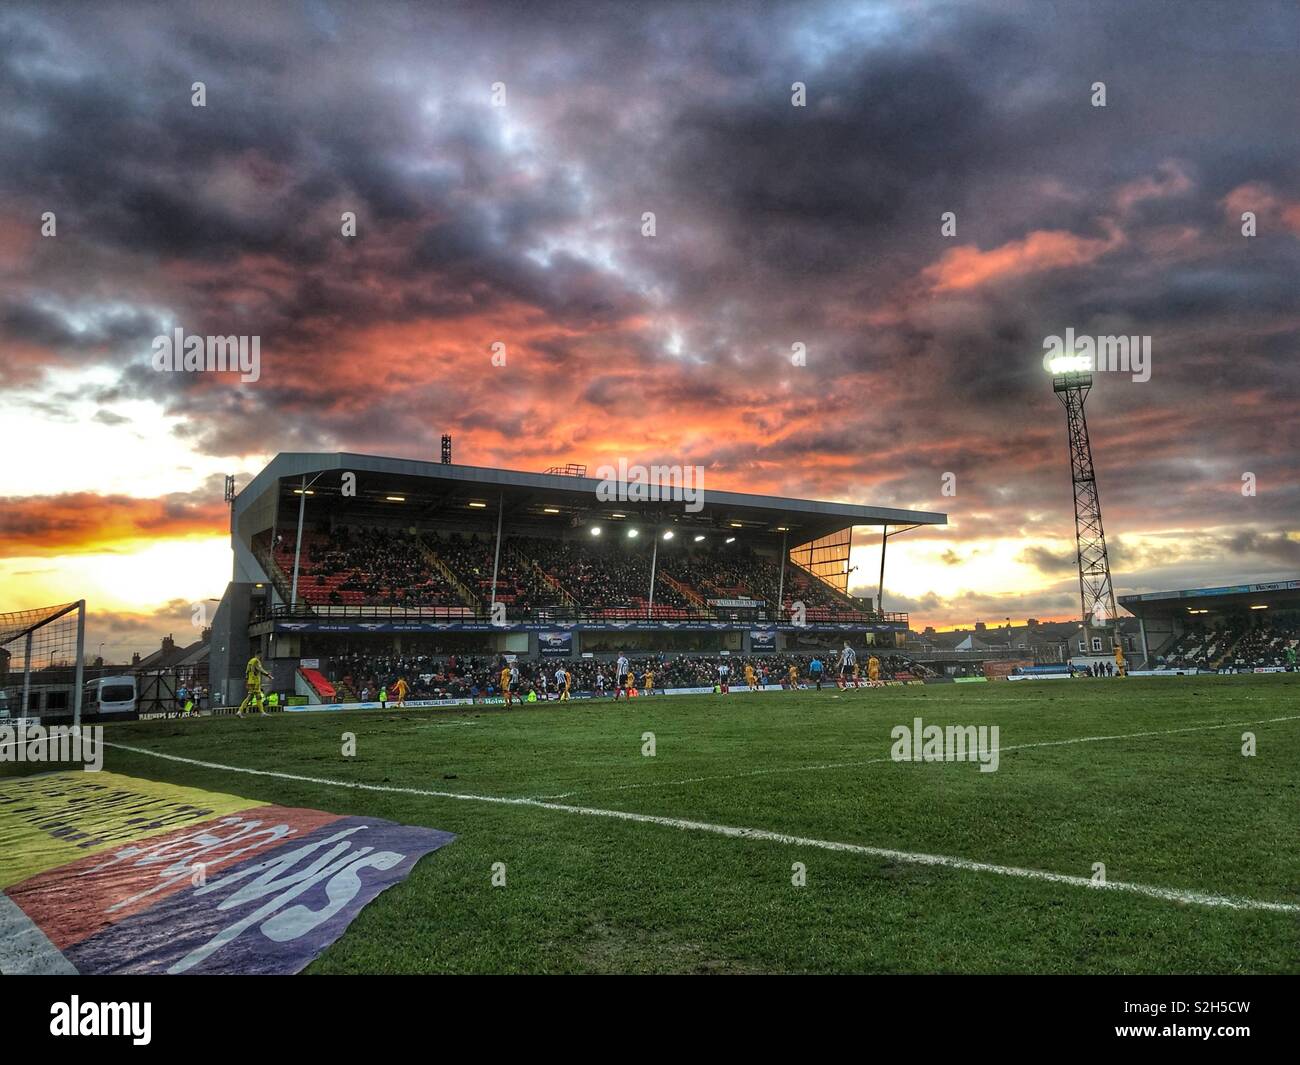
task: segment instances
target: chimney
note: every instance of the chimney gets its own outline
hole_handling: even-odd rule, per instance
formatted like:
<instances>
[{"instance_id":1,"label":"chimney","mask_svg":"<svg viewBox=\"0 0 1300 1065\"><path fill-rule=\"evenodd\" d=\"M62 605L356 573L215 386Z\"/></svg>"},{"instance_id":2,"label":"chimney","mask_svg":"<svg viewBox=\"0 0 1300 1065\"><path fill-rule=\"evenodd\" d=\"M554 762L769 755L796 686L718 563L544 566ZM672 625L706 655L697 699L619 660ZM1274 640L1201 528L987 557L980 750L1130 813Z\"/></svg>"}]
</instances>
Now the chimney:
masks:
<instances>
[{"instance_id":1,"label":"chimney","mask_svg":"<svg viewBox=\"0 0 1300 1065\"><path fill-rule=\"evenodd\" d=\"M137 666L140 661L140 654L137 652L133 652L131 662L131 666Z\"/></svg>"},{"instance_id":2,"label":"chimney","mask_svg":"<svg viewBox=\"0 0 1300 1065\"><path fill-rule=\"evenodd\" d=\"M161 650L166 653L172 653L175 649L175 645L173 635L169 634L168 636L162 639L161 646Z\"/></svg>"}]
</instances>

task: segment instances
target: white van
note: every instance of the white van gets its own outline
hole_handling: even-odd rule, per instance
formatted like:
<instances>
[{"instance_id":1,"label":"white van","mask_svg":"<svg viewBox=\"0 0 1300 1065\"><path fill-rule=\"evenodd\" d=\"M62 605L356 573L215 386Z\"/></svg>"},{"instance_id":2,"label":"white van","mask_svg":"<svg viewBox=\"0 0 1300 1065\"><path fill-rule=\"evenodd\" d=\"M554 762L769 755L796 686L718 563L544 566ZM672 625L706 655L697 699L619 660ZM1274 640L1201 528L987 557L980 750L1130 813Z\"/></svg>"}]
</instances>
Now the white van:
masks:
<instances>
[{"instance_id":1,"label":"white van","mask_svg":"<svg viewBox=\"0 0 1300 1065\"><path fill-rule=\"evenodd\" d=\"M83 719L118 720L134 720L138 718L136 677L128 675L103 677L88 682L83 689L82 710Z\"/></svg>"}]
</instances>

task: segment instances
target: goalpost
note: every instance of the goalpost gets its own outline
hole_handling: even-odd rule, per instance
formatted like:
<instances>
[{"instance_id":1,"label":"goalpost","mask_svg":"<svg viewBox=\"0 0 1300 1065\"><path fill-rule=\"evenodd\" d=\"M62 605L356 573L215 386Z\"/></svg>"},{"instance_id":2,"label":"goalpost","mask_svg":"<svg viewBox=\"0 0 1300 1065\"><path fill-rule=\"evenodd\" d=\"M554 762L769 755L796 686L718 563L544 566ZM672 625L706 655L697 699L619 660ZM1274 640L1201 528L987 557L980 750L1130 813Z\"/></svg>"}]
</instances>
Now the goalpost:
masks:
<instances>
[{"instance_id":1,"label":"goalpost","mask_svg":"<svg viewBox=\"0 0 1300 1065\"><path fill-rule=\"evenodd\" d=\"M0 613L0 718L41 718L43 714L63 715L70 709L74 727L81 724L85 641L85 600L72 603Z\"/></svg>"}]
</instances>

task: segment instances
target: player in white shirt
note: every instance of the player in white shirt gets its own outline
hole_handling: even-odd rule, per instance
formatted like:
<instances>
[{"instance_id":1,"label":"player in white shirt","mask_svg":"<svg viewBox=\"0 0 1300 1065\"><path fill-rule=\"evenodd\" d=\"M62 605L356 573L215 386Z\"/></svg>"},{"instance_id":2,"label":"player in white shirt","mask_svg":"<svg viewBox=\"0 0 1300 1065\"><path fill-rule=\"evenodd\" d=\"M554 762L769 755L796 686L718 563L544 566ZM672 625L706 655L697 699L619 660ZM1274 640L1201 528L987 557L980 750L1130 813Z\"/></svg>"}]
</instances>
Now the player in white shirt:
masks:
<instances>
[{"instance_id":1,"label":"player in white shirt","mask_svg":"<svg viewBox=\"0 0 1300 1065\"><path fill-rule=\"evenodd\" d=\"M846 640L839 657L839 666L838 687L842 690L847 689L849 676L853 673L856 662L856 653Z\"/></svg>"},{"instance_id":2,"label":"player in white shirt","mask_svg":"<svg viewBox=\"0 0 1300 1065\"><path fill-rule=\"evenodd\" d=\"M720 692L725 694L729 692L728 679L730 668L728 664L724 662L718 665L719 683Z\"/></svg>"},{"instance_id":3,"label":"player in white shirt","mask_svg":"<svg viewBox=\"0 0 1300 1065\"><path fill-rule=\"evenodd\" d=\"M616 661L616 669L614 681L614 701L618 701L619 693L623 688L630 668L628 659L621 653Z\"/></svg>"}]
</instances>

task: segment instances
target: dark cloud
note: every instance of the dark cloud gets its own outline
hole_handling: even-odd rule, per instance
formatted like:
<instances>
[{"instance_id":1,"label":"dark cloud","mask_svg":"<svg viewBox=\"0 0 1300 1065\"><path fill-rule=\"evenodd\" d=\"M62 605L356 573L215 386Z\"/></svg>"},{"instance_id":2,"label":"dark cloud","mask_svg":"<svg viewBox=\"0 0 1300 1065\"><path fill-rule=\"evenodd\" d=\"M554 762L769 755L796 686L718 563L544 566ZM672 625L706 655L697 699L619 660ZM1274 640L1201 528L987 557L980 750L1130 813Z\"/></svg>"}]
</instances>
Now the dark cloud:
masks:
<instances>
[{"instance_id":1,"label":"dark cloud","mask_svg":"<svg viewBox=\"0 0 1300 1065\"><path fill-rule=\"evenodd\" d=\"M14 4L0 21L0 285L0 380L48 413L41 373L92 366L110 371L68 392L104 405L134 397L160 402L189 447L218 456L333 447L401 454L431 454L444 428L479 465L647 457L706 465L714 484L951 510L958 540L1009 534L1068 539L1073 527L1062 414L1040 366L1044 337L1065 331L1152 337L1151 381L1100 375L1088 406L1103 501L1121 563L1172 579L1200 572L1190 553L1126 552L1121 535L1263 528L1209 544L1218 565L1292 565L1299 508L1300 163L1299 11L1290 3L1168 5L1160 0L1091 3L689 4L343 5L321 0L302 6ZM175 324L196 333L260 335L265 373L255 386L148 369L150 338ZM1069 559L1032 547L1020 560L1049 578L1066 572ZM1242 238L1236 213L1258 203L1260 236ZM58 212L59 237L37 236L42 211ZM207 84L208 107L189 106L193 81ZM1107 82L1108 107L1089 106L1096 80ZM793 82L807 84L808 107L790 106ZM340 235L342 212L357 213L357 237ZM957 213L957 237L940 235L942 212ZM939 495L942 473L957 474L958 495ZM1260 479L1257 497L1238 492L1245 471ZM489 362L497 340L510 352L505 368ZM494 81L505 82L507 106L491 106ZM656 213L656 235L641 235L644 212ZM791 364L792 344L805 344L807 365Z\"/></svg>"}]
</instances>

